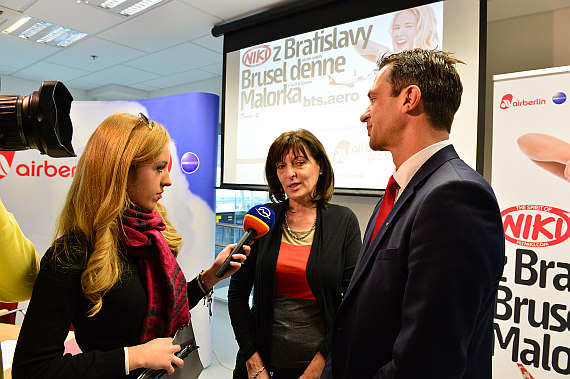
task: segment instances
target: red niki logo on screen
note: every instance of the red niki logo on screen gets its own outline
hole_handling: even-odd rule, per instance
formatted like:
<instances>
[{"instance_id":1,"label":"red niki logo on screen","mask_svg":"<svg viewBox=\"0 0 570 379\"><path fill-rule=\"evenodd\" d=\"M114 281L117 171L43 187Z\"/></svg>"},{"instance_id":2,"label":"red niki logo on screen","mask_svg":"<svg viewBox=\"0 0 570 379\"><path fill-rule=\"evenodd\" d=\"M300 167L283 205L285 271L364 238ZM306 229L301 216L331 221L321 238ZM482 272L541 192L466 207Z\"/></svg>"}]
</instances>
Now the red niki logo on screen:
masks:
<instances>
[{"instance_id":1,"label":"red niki logo on screen","mask_svg":"<svg viewBox=\"0 0 570 379\"><path fill-rule=\"evenodd\" d=\"M256 67L261 65L269 60L271 56L271 48L267 45L261 45L250 48L243 54L242 59L242 64L248 67Z\"/></svg>"},{"instance_id":2,"label":"red niki logo on screen","mask_svg":"<svg viewBox=\"0 0 570 379\"><path fill-rule=\"evenodd\" d=\"M532 247L546 247L555 245L563 242L570 237L570 218L567 211L555 207L540 205L517 205L506 209L501 212L506 240L519 246Z\"/></svg>"},{"instance_id":3,"label":"red niki logo on screen","mask_svg":"<svg viewBox=\"0 0 570 379\"><path fill-rule=\"evenodd\" d=\"M522 107L538 105L544 105L548 102L544 99L537 98L533 100L513 100L513 94L507 94L502 97L500 104L500 109L508 109L512 107Z\"/></svg>"}]
</instances>

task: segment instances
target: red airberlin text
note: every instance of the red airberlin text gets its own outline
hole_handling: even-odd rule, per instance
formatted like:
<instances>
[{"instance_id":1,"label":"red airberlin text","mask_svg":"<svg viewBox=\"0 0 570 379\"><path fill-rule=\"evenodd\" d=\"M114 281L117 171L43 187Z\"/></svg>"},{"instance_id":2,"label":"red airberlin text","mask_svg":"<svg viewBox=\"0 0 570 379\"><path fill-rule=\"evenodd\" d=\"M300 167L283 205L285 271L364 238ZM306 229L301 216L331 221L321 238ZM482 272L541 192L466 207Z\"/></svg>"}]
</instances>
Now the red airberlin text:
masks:
<instances>
[{"instance_id":1,"label":"red airberlin text","mask_svg":"<svg viewBox=\"0 0 570 379\"><path fill-rule=\"evenodd\" d=\"M31 177L73 177L75 173L76 166L72 166L62 165L57 166L49 164L47 160L38 164L32 160L30 164L19 164L16 168L16 173L18 176Z\"/></svg>"},{"instance_id":2,"label":"red airberlin text","mask_svg":"<svg viewBox=\"0 0 570 379\"><path fill-rule=\"evenodd\" d=\"M511 107L524 107L538 105L544 105L547 103L545 99L538 98L530 100L522 99L524 100L513 100L513 94L507 94L502 97L500 104L500 109L507 109Z\"/></svg>"},{"instance_id":3,"label":"red airberlin text","mask_svg":"<svg viewBox=\"0 0 570 379\"><path fill-rule=\"evenodd\" d=\"M555 245L564 241L570 237L570 218L567 212L561 209L553 207L541 205L518 205L506 209L501 212L503 219L503 223L505 234L505 239L510 242L520 246L531 247L546 247Z\"/></svg>"}]
</instances>

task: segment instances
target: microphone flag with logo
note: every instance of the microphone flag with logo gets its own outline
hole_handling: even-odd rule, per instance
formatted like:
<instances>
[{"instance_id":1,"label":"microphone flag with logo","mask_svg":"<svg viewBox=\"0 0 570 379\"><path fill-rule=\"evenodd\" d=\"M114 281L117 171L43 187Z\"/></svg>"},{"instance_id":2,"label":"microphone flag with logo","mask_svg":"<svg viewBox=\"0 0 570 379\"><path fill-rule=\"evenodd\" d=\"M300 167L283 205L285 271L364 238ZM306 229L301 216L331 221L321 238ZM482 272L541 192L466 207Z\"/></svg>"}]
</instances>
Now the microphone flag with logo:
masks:
<instances>
[{"instance_id":1,"label":"microphone flag with logo","mask_svg":"<svg viewBox=\"0 0 570 379\"><path fill-rule=\"evenodd\" d=\"M237 254L241 253L244 245L249 245L254 238L258 238L266 234L272 227L275 221L275 213L268 207L264 205L256 205L248 211L244 218L243 225L245 233L238 242L234 249L224 262L216 274L217 278L222 278L228 270L233 254Z\"/></svg>"}]
</instances>

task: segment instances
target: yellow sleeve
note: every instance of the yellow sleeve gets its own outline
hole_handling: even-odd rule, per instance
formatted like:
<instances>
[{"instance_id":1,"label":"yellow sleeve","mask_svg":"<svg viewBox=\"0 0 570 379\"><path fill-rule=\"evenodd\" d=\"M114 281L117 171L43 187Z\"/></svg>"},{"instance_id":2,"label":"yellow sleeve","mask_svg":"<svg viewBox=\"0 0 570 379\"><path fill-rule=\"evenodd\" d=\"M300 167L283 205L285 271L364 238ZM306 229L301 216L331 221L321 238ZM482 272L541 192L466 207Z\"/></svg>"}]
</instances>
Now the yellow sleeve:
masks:
<instances>
[{"instance_id":1,"label":"yellow sleeve","mask_svg":"<svg viewBox=\"0 0 570 379\"><path fill-rule=\"evenodd\" d=\"M0 301L5 302L14 302L23 301L30 298L35 279L39 271L40 261L39 257L32 243L25 237L13 215L6 210L0 199Z\"/></svg>"}]
</instances>

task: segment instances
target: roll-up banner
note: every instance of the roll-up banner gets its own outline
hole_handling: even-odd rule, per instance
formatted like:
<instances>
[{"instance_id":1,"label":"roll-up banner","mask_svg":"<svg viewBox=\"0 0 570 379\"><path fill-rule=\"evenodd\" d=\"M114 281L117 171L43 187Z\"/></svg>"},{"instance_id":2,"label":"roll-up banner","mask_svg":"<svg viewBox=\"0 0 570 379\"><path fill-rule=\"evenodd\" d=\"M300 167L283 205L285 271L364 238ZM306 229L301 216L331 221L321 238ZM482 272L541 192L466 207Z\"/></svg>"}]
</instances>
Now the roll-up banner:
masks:
<instances>
[{"instance_id":1,"label":"roll-up banner","mask_svg":"<svg viewBox=\"0 0 570 379\"><path fill-rule=\"evenodd\" d=\"M497 195L502 214L506 241L506 262L497 297L494 328L493 378L529 378L542 379L567 377L570 372L570 220L570 104L570 66L494 76L492 185Z\"/></svg>"},{"instance_id":2,"label":"roll-up banner","mask_svg":"<svg viewBox=\"0 0 570 379\"><path fill-rule=\"evenodd\" d=\"M165 126L172 139L171 145L172 165L170 175L173 185L165 190L162 202L166 207L170 219L185 240L177 258L188 281L212 263L214 254L215 194L216 159L219 100L217 95L205 93L185 93L177 95L133 101L111 101L99 102L73 101L71 109L71 118L73 126L73 147L79 158L83 151L88 139L99 124L108 116L117 112L142 113ZM52 243L55 223L74 175L78 158L51 158L34 150L13 152L0 152L0 192L4 205L16 218L25 234L33 243L41 256ZM207 367L211 362L211 328L207 306L201 302L192 311L192 320L202 362Z\"/></svg>"}]
</instances>

